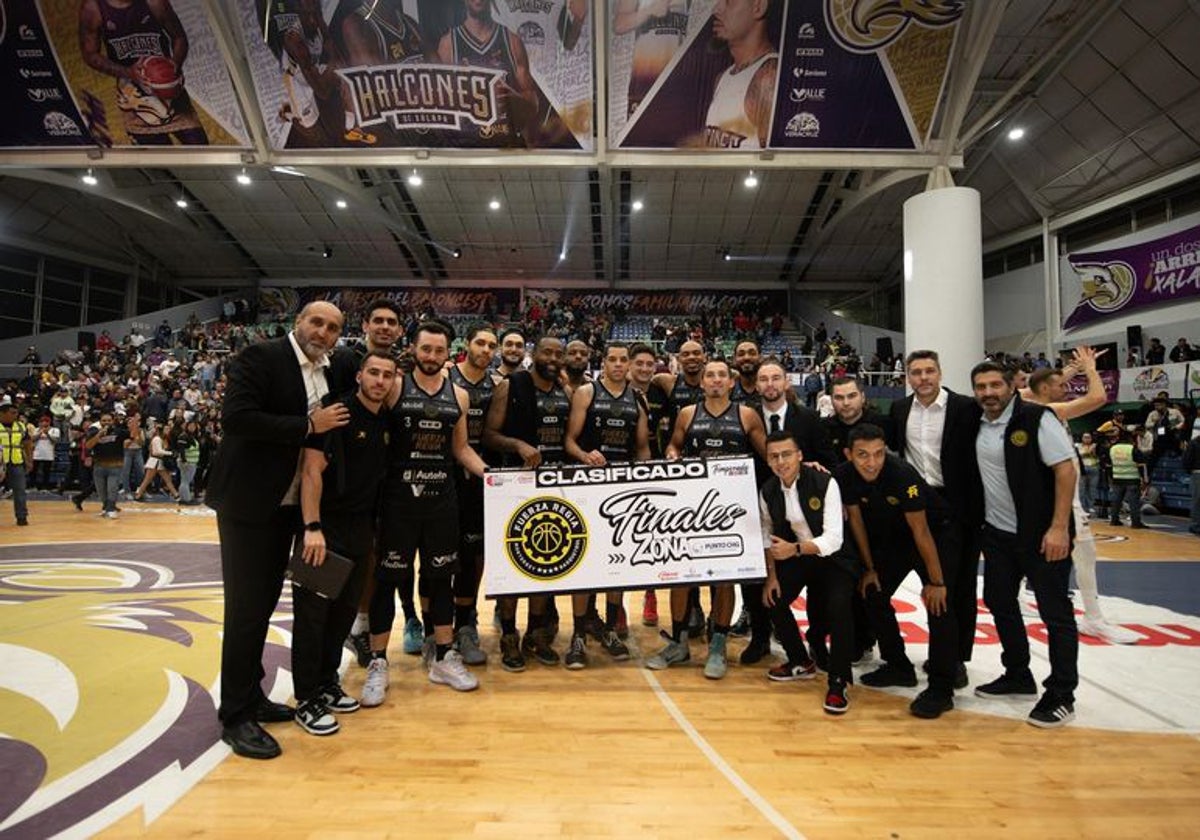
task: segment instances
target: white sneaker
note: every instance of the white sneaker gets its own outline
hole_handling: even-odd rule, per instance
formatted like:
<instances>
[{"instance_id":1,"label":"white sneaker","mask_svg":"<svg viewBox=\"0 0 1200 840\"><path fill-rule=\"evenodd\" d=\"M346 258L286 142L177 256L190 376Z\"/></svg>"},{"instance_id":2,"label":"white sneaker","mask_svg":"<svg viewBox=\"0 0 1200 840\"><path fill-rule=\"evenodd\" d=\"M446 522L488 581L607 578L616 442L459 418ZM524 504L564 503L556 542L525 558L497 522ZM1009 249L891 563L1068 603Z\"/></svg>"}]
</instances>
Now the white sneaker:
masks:
<instances>
[{"instance_id":1,"label":"white sneaker","mask_svg":"<svg viewBox=\"0 0 1200 840\"><path fill-rule=\"evenodd\" d=\"M1079 619L1077 623L1079 634L1102 639L1110 644L1121 645L1135 645L1144 638L1136 632L1120 626L1112 624L1102 617L1098 619L1084 616Z\"/></svg>"},{"instance_id":2,"label":"white sneaker","mask_svg":"<svg viewBox=\"0 0 1200 840\"><path fill-rule=\"evenodd\" d=\"M363 707L377 707L383 703L389 683L388 663L386 659L372 659L368 666L360 702Z\"/></svg>"},{"instance_id":3,"label":"white sneaker","mask_svg":"<svg viewBox=\"0 0 1200 840\"><path fill-rule=\"evenodd\" d=\"M329 711L319 696L299 704L296 710L294 720L300 727L311 734L321 736L336 734L340 727L336 719Z\"/></svg>"},{"instance_id":4,"label":"white sneaker","mask_svg":"<svg viewBox=\"0 0 1200 840\"><path fill-rule=\"evenodd\" d=\"M447 652L443 660L431 662L429 670L429 679L431 683L447 685L458 691L470 691L479 687L478 679L468 671L464 664L461 655L456 651L452 650Z\"/></svg>"},{"instance_id":5,"label":"white sneaker","mask_svg":"<svg viewBox=\"0 0 1200 840\"><path fill-rule=\"evenodd\" d=\"M107 511L103 513L104 517L111 519L117 519L120 515L115 511Z\"/></svg>"}]
</instances>

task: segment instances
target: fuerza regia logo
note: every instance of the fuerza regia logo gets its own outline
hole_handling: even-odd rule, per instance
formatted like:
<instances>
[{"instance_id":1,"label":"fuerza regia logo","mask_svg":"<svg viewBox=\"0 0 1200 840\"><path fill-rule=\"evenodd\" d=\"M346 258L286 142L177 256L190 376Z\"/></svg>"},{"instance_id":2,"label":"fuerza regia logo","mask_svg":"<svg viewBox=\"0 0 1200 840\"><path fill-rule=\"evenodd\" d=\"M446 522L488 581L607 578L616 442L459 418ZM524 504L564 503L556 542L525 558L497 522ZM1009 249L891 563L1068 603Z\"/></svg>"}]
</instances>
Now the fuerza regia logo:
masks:
<instances>
[{"instance_id":1,"label":"fuerza regia logo","mask_svg":"<svg viewBox=\"0 0 1200 840\"><path fill-rule=\"evenodd\" d=\"M912 24L933 29L955 24L962 18L965 4L963 0L857 0L825 0L824 11L827 26L835 39L844 49L857 53L871 53L882 49L897 40Z\"/></svg>"},{"instance_id":2,"label":"fuerza regia logo","mask_svg":"<svg viewBox=\"0 0 1200 840\"><path fill-rule=\"evenodd\" d=\"M577 507L565 499L553 497L536 497L527 501L516 509L506 524L504 538L505 552L512 565L526 577L539 581L556 581L570 574L581 564L588 545L588 531L586 521Z\"/></svg>"}]
</instances>

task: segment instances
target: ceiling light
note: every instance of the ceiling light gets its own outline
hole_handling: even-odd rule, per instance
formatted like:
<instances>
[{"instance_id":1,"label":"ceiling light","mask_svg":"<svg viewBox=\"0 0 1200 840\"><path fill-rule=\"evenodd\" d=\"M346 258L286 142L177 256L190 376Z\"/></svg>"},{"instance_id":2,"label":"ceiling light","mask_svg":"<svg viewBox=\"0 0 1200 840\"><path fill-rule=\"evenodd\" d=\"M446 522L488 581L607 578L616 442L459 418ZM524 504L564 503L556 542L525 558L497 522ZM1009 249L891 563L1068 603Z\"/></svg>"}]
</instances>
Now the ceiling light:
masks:
<instances>
[{"instance_id":1,"label":"ceiling light","mask_svg":"<svg viewBox=\"0 0 1200 840\"><path fill-rule=\"evenodd\" d=\"M452 251L452 256L456 259L461 258L462 254L462 249L457 247Z\"/></svg>"},{"instance_id":2,"label":"ceiling light","mask_svg":"<svg viewBox=\"0 0 1200 840\"><path fill-rule=\"evenodd\" d=\"M489 203L489 208L494 211L500 209L501 205L500 201L497 199L492 199Z\"/></svg>"},{"instance_id":3,"label":"ceiling light","mask_svg":"<svg viewBox=\"0 0 1200 840\"><path fill-rule=\"evenodd\" d=\"M323 258L327 259L331 258L333 254L333 250L331 246L325 244L322 254Z\"/></svg>"},{"instance_id":4,"label":"ceiling light","mask_svg":"<svg viewBox=\"0 0 1200 840\"><path fill-rule=\"evenodd\" d=\"M93 175L93 171L90 167L86 173L81 177L81 181L88 186L94 186L98 185L98 179Z\"/></svg>"},{"instance_id":5,"label":"ceiling light","mask_svg":"<svg viewBox=\"0 0 1200 840\"><path fill-rule=\"evenodd\" d=\"M346 209L348 205L347 201L344 199L337 199L336 203L337 209Z\"/></svg>"},{"instance_id":6,"label":"ceiling light","mask_svg":"<svg viewBox=\"0 0 1200 840\"><path fill-rule=\"evenodd\" d=\"M634 212L638 212L642 210L644 206L643 202L639 199L633 201L631 207Z\"/></svg>"},{"instance_id":7,"label":"ceiling light","mask_svg":"<svg viewBox=\"0 0 1200 840\"><path fill-rule=\"evenodd\" d=\"M1007 136L1010 141L1017 141L1023 138L1025 131L1022 127L1015 127L1008 132Z\"/></svg>"},{"instance_id":8,"label":"ceiling light","mask_svg":"<svg viewBox=\"0 0 1200 840\"><path fill-rule=\"evenodd\" d=\"M414 169L407 179L409 185L416 187L422 185L423 179L416 169Z\"/></svg>"},{"instance_id":9,"label":"ceiling light","mask_svg":"<svg viewBox=\"0 0 1200 840\"><path fill-rule=\"evenodd\" d=\"M749 189L757 187L759 182L757 177L752 170L751 170L744 180L744 186Z\"/></svg>"},{"instance_id":10,"label":"ceiling light","mask_svg":"<svg viewBox=\"0 0 1200 840\"><path fill-rule=\"evenodd\" d=\"M277 165L271 166L271 171L276 173L299 177L305 177L304 173L292 167Z\"/></svg>"},{"instance_id":11,"label":"ceiling light","mask_svg":"<svg viewBox=\"0 0 1200 840\"><path fill-rule=\"evenodd\" d=\"M252 183L252 179L246 172L245 168L243 167L240 173L235 177L238 183L243 186L247 186Z\"/></svg>"},{"instance_id":12,"label":"ceiling light","mask_svg":"<svg viewBox=\"0 0 1200 840\"><path fill-rule=\"evenodd\" d=\"M568 251L564 250L560 252L558 257L559 261L564 261L567 257L567 252Z\"/></svg>"},{"instance_id":13,"label":"ceiling light","mask_svg":"<svg viewBox=\"0 0 1200 840\"><path fill-rule=\"evenodd\" d=\"M186 199L182 196L176 199L175 204L178 208L182 209L186 209L188 207L188 203Z\"/></svg>"},{"instance_id":14,"label":"ceiling light","mask_svg":"<svg viewBox=\"0 0 1200 840\"><path fill-rule=\"evenodd\" d=\"M732 259L731 251L728 247L723 250L723 261L731 261Z\"/></svg>"}]
</instances>

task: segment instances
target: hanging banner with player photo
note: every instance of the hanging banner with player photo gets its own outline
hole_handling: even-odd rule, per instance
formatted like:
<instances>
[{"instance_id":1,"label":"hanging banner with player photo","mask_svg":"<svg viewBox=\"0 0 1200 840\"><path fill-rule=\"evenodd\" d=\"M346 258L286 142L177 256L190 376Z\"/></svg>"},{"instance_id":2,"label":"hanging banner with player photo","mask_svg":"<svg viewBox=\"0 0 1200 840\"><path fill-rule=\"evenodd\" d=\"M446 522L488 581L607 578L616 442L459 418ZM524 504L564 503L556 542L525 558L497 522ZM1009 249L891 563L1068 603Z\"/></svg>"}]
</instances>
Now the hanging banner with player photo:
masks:
<instances>
[{"instance_id":1,"label":"hanging banner with player photo","mask_svg":"<svg viewBox=\"0 0 1200 840\"><path fill-rule=\"evenodd\" d=\"M0 131L0 147L99 146L106 147L196 145L250 147L247 128L203 0L23 0L4 0L0 5L0 101L8 115Z\"/></svg>"},{"instance_id":2,"label":"hanging banner with player photo","mask_svg":"<svg viewBox=\"0 0 1200 840\"><path fill-rule=\"evenodd\" d=\"M556 149L589 151L594 148L593 40L589 0L238 0L250 69L273 149L410 148Z\"/></svg>"},{"instance_id":3,"label":"hanging banner with player photo","mask_svg":"<svg viewBox=\"0 0 1200 840\"><path fill-rule=\"evenodd\" d=\"M525 470L489 472L485 478L485 591L489 597L546 593L642 588L765 578L766 572L753 463L749 457L724 459L644 462L599 467L574 465Z\"/></svg>"},{"instance_id":4,"label":"hanging banner with player photo","mask_svg":"<svg viewBox=\"0 0 1200 840\"><path fill-rule=\"evenodd\" d=\"M613 0L609 57L609 144L618 149L688 148L737 151L766 149L913 150L924 149L942 91L964 3L960 0L923 0L919 3L884 3L872 0Z\"/></svg>"},{"instance_id":5,"label":"hanging banner with player photo","mask_svg":"<svg viewBox=\"0 0 1200 840\"><path fill-rule=\"evenodd\" d=\"M1064 329L1069 329L1159 305L1189 302L1200 298L1200 226L1194 226L1178 232L1119 248L1068 255L1067 259L1071 271L1062 271Z\"/></svg>"}]
</instances>

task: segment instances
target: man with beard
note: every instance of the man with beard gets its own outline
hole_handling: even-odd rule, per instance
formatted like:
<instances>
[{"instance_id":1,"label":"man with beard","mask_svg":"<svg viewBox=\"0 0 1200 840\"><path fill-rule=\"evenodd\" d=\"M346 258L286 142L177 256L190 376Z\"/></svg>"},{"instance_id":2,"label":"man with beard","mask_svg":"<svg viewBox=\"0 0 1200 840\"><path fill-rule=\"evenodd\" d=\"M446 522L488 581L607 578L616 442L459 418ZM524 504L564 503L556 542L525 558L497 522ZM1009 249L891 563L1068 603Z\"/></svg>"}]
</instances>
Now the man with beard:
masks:
<instances>
[{"instance_id":1,"label":"man with beard","mask_svg":"<svg viewBox=\"0 0 1200 840\"><path fill-rule=\"evenodd\" d=\"M567 344L565 354L565 370L569 386L573 389L591 381L588 371L591 353L589 346L583 340L574 339Z\"/></svg>"},{"instance_id":2,"label":"man with beard","mask_svg":"<svg viewBox=\"0 0 1200 840\"><path fill-rule=\"evenodd\" d=\"M868 405L861 385L857 378L850 376L835 377L831 382L831 397L835 414L822 420L837 464L844 463L848 458L844 451L848 448L849 433L857 426L863 423L869 423L886 431L889 425L889 419L880 414L872 407Z\"/></svg>"},{"instance_id":3,"label":"man with beard","mask_svg":"<svg viewBox=\"0 0 1200 840\"><path fill-rule=\"evenodd\" d=\"M648 403L651 407L650 422L651 435L658 439L660 451L664 451L670 439L679 410L686 405L693 405L703 399L704 392L701 380L706 357L703 347L698 341L689 340L681 344L676 357L679 364L679 373L655 373L647 392ZM699 587L689 587L688 632L693 637L697 636L705 629L705 618L701 604ZM656 593L649 589L645 596L642 621L645 626L658 626L658 615ZM661 413L654 413L653 406L662 406Z\"/></svg>"},{"instance_id":4,"label":"man with beard","mask_svg":"<svg viewBox=\"0 0 1200 840\"><path fill-rule=\"evenodd\" d=\"M506 377L516 371L523 369L526 345L525 338L519 329L512 327L506 329L500 334L499 341L500 360L496 369L500 377Z\"/></svg>"},{"instance_id":5,"label":"man with beard","mask_svg":"<svg viewBox=\"0 0 1200 840\"><path fill-rule=\"evenodd\" d=\"M976 694L984 698L1036 696L1038 690L1031 671L1029 643L1017 598L1020 580L1027 578L1036 598L1037 608L1047 630L1050 674L1043 684L1046 690L1029 715L1028 723L1041 728L1057 728L1074 719L1074 691L1078 683L1078 634L1069 590L1072 540L1072 502L1076 477L1073 444L1051 410L1022 401L1013 389L1012 374L994 362L983 362L972 368L971 379L975 397L982 410L975 447L983 487L985 520L982 539L984 559L984 600L993 617L1002 648L1003 676L976 688Z\"/></svg>"},{"instance_id":6,"label":"man with beard","mask_svg":"<svg viewBox=\"0 0 1200 840\"><path fill-rule=\"evenodd\" d=\"M483 482L464 470L457 470L456 474L460 516L459 543L459 570L454 579L455 621L455 640L457 648L467 665L483 665L488 659L479 644L476 604L484 566L484 515ZM495 381L490 366L498 345L496 334L489 325L477 324L470 327L467 333L466 359L450 367L449 380L468 395L468 443L482 456L481 441L484 423L493 395Z\"/></svg>"},{"instance_id":7,"label":"man with beard","mask_svg":"<svg viewBox=\"0 0 1200 840\"><path fill-rule=\"evenodd\" d=\"M478 688L478 680L467 670L459 653L453 649L453 575L457 571L459 518L455 476L456 462L478 478L483 476L486 465L467 441L468 395L449 381L443 370L449 357L450 329L439 322L423 322L416 331L414 346L415 368L394 387L388 398L391 426L388 472L383 491L381 552L376 568L376 589L370 608L372 658L362 692L362 706L378 706L383 702L389 682L387 648L395 615L393 589L413 566L419 552L421 565L418 584L425 635L425 654L430 682L466 692Z\"/></svg>"},{"instance_id":8,"label":"man with beard","mask_svg":"<svg viewBox=\"0 0 1200 840\"><path fill-rule=\"evenodd\" d=\"M683 457L715 457L756 453L763 456L765 449L765 434L760 415L751 407L730 401L731 372L728 363L722 360L706 362L702 376L704 399L699 403L681 408L665 456L673 460ZM712 608L713 630L704 672L708 679L720 679L726 674L726 646L734 604L733 584L715 585ZM666 647L646 661L647 668L659 670L691 660L685 617L688 597L686 589L676 588L671 593L672 630Z\"/></svg>"},{"instance_id":9,"label":"man with beard","mask_svg":"<svg viewBox=\"0 0 1200 840\"><path fill-rule=\"evenodd\" d=\"M611 341L606 348L601 376L596 382L586 384L574 391L565 443L566 454L574 460L592 466L603 466L609 463L650 459L646 410L627 381L630 358L628 346ZM565 661L567 668L574 670L586 668L586 634L591 633L615 661L629 660L629 650L615 632L621 606L621 591L607 592L605 617L602 629L591 617L588 594L573 594L574 631Z\"/></svg>"},{"instance_id":10,"label":"man with beard","mask_svg":"<svg viewBox=\"0 0 1200 840\"><path fill-rule=\"evenodd\" d=\"M482 439L486 448L504 454L504 466L519 466L530 469L543 465L562 464L565 458L564 442L570 411L570 397L559 381L564 352L561 339L543 336L535 345L532 368L528 371L518 371L496 384L485 423ZM548 666L558 665L560 657L553 647L546 614L550 596L529 597L529 613L527 629L523 644L516 630L516 597L499 598L496 606L501 626L501 664L506 671L524 671L527 655Z\"/></svg>"},{"instance_id":11,"label":"man with beard","mask_svg":"<svg viewBox=\"0 0 1200 840\"><path fill-rule=\"evenodd\" d=\"M292 709L270 702L262 692L262 654L270 619L279 598L293 539L301 524L299 505L301 447L307 436L347 425L350 410L338 402L322 408L321 403L329 388L325 375L329 353L341 332L344 317L333 304L318 302L305 305L288 337L248 345L229 363L221 419L224 436L213 463L205 502L216 511L221 548L224 589L224 626L222 646L220 719L223 739L239 756L266 759L280 755L280 746L259 724L293 719Z\"/></svg>"},{"instance_id":12,"label":"man with beard","mask_svg":"<svg viewBox=\"0 0 1200 840\"><path fill-rule=\"evenodd\" d=\"M342 690L338 673L342 655L342 642L350 627L369 567L368 559L374 540L379 487L385 475L388 423L381 406L396 378L396 362L389 354L374 351L367 354L357 375L358 388L341 400L350 410L349 424L324 434L308 436L302 458L301 508L304 522L303 561L311 566L323 565L327 546L355 563L338 597L331 600L310 589L292 584L294 627L292 659L297 708L294 720L311 735L331 735L340 729L334 714L357 712L360 703ZM328 481L324 475L332 467Z\"/></svg>"},{"instance_id":13,"label":"man with beard","mask_svg":"<svg viewBox=\"0 0 1200 840\"><path fill-rule=\"evenodd\" d=\"M735 346L733 367L736 378L729 396L732 402L745 404L756 409L761 405L761 397L757 391L757 374L761 359L760 349L756 342L749 340L742 340Z\"/></svg>"}]
</instances>

